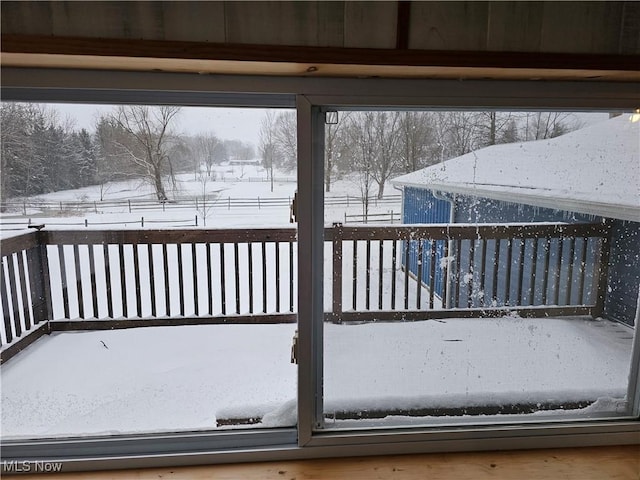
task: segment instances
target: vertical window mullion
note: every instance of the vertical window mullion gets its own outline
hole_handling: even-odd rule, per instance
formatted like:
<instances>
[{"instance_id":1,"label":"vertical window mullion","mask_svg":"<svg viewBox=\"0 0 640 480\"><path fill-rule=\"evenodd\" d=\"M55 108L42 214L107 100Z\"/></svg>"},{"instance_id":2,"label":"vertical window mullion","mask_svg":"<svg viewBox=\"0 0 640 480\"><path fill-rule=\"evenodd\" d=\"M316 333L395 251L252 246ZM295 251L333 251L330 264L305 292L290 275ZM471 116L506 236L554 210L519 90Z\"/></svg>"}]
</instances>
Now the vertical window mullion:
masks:
<instances>
[{"instance_id":1,"label":"vertical window mullion","mask_svg":"<svg viewBox=\"0 0 640 480\"><path fill-rule=\"evenodd\" d=\"M298 157L298 188L297 205L298 237L298 378L298 443L301 447L310 441L313 430L323 426L323 319L324 315L323 300L324 222L324 193L323 189L324 175L324 116L319 107L313 106L305 96L297 96Z\"/></svg>"}]
</instances>

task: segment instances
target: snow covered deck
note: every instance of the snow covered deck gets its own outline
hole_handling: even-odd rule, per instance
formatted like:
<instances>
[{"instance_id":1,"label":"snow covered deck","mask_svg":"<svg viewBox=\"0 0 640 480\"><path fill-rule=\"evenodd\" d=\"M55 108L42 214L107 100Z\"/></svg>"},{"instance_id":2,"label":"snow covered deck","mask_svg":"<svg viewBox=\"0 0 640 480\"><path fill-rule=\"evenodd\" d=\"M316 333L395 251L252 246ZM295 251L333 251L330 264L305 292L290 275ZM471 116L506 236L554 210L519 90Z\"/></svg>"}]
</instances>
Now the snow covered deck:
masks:
<instances>
[{"instance_id":1,"label":"snow covered deck","mask_svg":"<svg viewBox=\"0 0 640 480\"><path fill-rule=\"evenodd\" d=\"M295 425L296 367L290 363L290 345L296 325L290 324L270 325L199 325L51 334L37 341L2 367L2 438L43 437L215 429L224 418L259 419L258 427ZM385 412L419 411L429 409L520 404L587 404L599 399L607 411L616 411L616 400L626 395L633 330L614 322L575 317L532 319L511 317L488 319L454 319L345 325L325 324L324 400L328 427L361 420L340 420L366 411ZM383 425L385 421L425 423L430 419L402 416L376 420ZM581 410L585 414L598 405Z\"/></svg>"},{"instance_id":2,"label":"snow covered deck","mask_svg":"<svg viewBox=\"0 0 640 480\"><path fill-rule=\"evenodd\" d=\"M3 242L1 284L3 321L0 330L2 366L2 438L44 437L235 428L289 426L296 424L296 367L290 363L290 351L297 320L297 246L295 229L69 231L39 231ZM626 392L633 330L606 320L588 320L600 316L607 282L607 262L584 262L588 244L593 246L593 254L602 257L610 232L607 225L572 224L535 224L333 227L325 229L325 327L324 402L326 425L432 423L466 415L506 415L578 410L589 416L592 409L615 413ZM429 283L415 281L406 268L413 247L419 264L428 272ZM439 271L451 282L442 298L429 288ZM536 248L543 252L537 267L525 269L522 256ZM552 242L566 245L567 255L553 255ZM478 250L475 263L454 253ZM500 283L500 269L506 266L505 281Z\"/></svg>"}]
</instances>

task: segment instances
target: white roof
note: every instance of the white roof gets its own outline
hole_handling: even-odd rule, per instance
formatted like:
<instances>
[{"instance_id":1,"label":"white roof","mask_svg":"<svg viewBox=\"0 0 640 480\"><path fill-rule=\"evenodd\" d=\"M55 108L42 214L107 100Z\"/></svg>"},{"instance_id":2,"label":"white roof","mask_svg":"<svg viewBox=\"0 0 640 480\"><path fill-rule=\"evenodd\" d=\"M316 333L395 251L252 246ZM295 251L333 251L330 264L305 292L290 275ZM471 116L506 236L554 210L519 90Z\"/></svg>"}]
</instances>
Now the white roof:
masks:
<instances>
[{"instance_id":1,"label":"white roof","mask_svg":"<svg viewBox=\"0 0 640 480\"><path fill-rule=\"evenodd\" d=\"M445 192L470 195L625 220L640 221L640 122L631 123L629 115L623 115L552 139L490 146L421 170L395 178L391 181L394 185L420 187Z\"/></svg>"}]
</instances>

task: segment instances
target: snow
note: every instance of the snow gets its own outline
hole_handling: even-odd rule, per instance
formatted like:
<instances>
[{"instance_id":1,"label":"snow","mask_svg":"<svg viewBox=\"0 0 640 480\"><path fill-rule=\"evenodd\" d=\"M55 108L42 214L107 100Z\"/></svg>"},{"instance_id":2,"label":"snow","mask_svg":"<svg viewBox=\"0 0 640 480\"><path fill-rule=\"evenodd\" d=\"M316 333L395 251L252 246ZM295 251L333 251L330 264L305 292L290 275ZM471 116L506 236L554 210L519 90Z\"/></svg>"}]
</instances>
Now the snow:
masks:
<instances>
[{"instance_id":1,"label":"snow","mask_svg":"<svg viewBox=\"0 0 640 480\"><path fill-rule=\"evenodd\" d=\"M627 329L608 322L597 322L581 319L528 319L508 317L495 319L452 319L402 324L368 324L351 327L327 325L325 329L325 410L372 410L388 408L415 408L501 405L506 402L521 403L567 402L582 399L596 399L607 394L616 397L625 396L632 336Z\"/></svg>"},{"instance_id":2,"label":"snow","mask_svg":"<svg viewBox=\"0 0 640 480\"><path fill-rule=\"evenodd\" d=\"M112 206L107 202L132 200L154 201L155 196L151 187L137 180L133 180L109 183L102 191L105 204L101 202L101 187L97 185L74 190L54 192L26 199L28 203L49 202L80 202L86 205L86 209L73 209L60 212L58 208L47 211L28 207L24 216L20 202L20 212L0 213L0 233L3 238L24 233L29 219L31 224L45 224L48 230L73 228L92 229L140 229L144 218L144 228L194 228L196 215L198 219L197 228L229 228L254 226L271 227L291 227L289 201L293 199L297 186L295 172L275 172L273 192L265 170L261 166L243 165L214 166L215 179L207 180L203 190L203 184L194 173L177 174L177 188L169 194L181 204L167 204L164 211L159 203L147 205L143 208L129 212L128 205ZM348 178L333 182L331 193L325 194L326 198L351 196L350 206L326 204L325 212L325 223L343 222L345 215L362 214L362 207L356 185ZM227 202L228 198L251 200L277 198L286 200L286 205L264 205L260 209L233 205L229 208ZM369 204L369 213L375 214L394 212L397 219L400 214L399 192L392 191L398 198L397 203ZM217 201L215 206L195 209L195 198L202 199L204 194L209 202ZM377 194L374 188L371 195Z\"/></svg>"},{"instance_id":3,"label":"snow","mask_svg":"<svg viewBox=\"0 0 640 480\"><path fill-rule=\"evenodd\" d=\"M238 427L218 427L217 421L232 418L262 419L257 427L288 426L296 424L297 370L290 362L290 350L295 324L274 325L208 325L62 333L45 336L3 365L0 371L2 439L175 431L188 431ZM325 325L324 408L329 418L337 411L448 406L495 405L505 402L598 401L591 410L617 412L626 390L633 330L612 322L581 319L526 319L511 316L497 319L466 319L350 325ZM289 206L262 208L214 208L207 219L207 228L289 226ZM269 183L218 179L207 186L212 195L248 198L293 196L297 184L277 181L272 194ZM66 217L39 217L37 223L76 223L82 220L132 222L110 228L139 228L140 212L107 211L100 213L83 212ZM172 221L195 215L195 210L144 211L145 220ZM149 190L140 192L136 183L125 182L109 190L110 199L150 194ZM360 204L325 208L325 222L341 221L345 212L360 213ZM92 187L79 192L56 192L47 199L97 198L99 187ZM181 195L202 194L192 174L180 175ZM354 185L346 179L333 184L332 195L356 195ZM330 306L331 254L325 254L325 306ZM378 422L396 425L433 420L392 415ZM350 308L351 282L347 274L342 280L345 309ZM149 315L149 291L142 291L143 315ZM372 305L378 292L377 275L371 275ZM357 309L364 305L364 289L357 291ZM385 278L392 273L390 259L384 256ZM397 271L398 298L402 298L402 273ZM91 311L92 297L85 291L85 311ZM54 303L58 312L60 288L54 287ZM383 308L388 308L389 285L385 285ZM99 316L104 316L104 298L98 297ZM409 289L411 307L416 299L415 287ZM66 268L71 280L75 279L75 268ZM60 268L54 255L49 268ZM115 281L113 295L122 295ZM158 291L164 288L163 280L155 283ZM351 245L345 245L344 254L349 257ZM173 303L177 289L170 288ZM185 289L192 288L186 275ZM77 293L69 289L71 301ZM374 248L373 266L378 263ZM143 252L139 261L148 261ZM190 303L185 313L194 311ZM248 309L244 298L241 309ZM81 249L81 258L89 254Z\"/></svg>"},{"instance_id":4,"label":"snow","mask_svg":"<svg viewBox=\"0 0 640 480\"><path fill-rule=\"evenodd\" d=\"M261 416L292 398L296 387L296 368L290 363L289 347L295 328L293 324L277 325L221 325L137 328L124 330L58 333L40 340L2 367L2 434L4 438L27 435L50 436L207 429L216 426L216 412L226 407L244 405L239 413L245 416Z\"/></svg>"},{"instance_id":5,"label":"snow","mask_svg":"<svg viewBox=\"0 0 640 480\"><path fill-rule=\"evenodd\" d=\"M421 170L395 178L391 183L400 186L428 187L439 191L464 194L607 217L633 221L640 221L640 122L631 123L628 115L624 115L551 139L490 146Z\"/></svg>"},{"instance_id":6,"label":"snow","mask_svg":"<svg viewBox=\"0 0 640 480\"><path fill-rule=\"evenodd\" d=\"M296 326L292 324L271 325L215 325L139 328L120 330L52 334L39 340L2 367L2 438L72 436L214 429L219 418L263 418L257 427L291 426L296 424L296 367L290 363L290 346ZM467 319L351 325L325 325L324 381L325 411L329 418L335 411L383 409L499 405L509 402L564 402L601 399L599 406L614 414L626 392L633 330L610 321L579 318L547 319L527 319L511 316L497 319Z\"/></svg>"}]
</instances>

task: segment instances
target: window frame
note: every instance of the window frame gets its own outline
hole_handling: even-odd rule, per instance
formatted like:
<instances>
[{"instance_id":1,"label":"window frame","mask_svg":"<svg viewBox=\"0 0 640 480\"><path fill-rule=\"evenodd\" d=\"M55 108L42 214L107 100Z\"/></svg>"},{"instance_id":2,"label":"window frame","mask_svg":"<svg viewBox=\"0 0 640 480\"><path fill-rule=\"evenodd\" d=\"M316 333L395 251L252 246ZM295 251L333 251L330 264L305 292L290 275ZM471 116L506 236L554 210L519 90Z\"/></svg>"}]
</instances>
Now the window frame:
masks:
<instances>
[{"instance_id":1,"label":"window frame","mask_svg":"<svg viewBox=\"0 0 640 480\"><path fill-rule=\"evenodd\" d=\"M315 274L299 276L298 285L298 322L299 336L298 379L298 424L296 428L223 432L129 435L114 437L3 442L3 460L30 461L46 459L64 461L64 471L187 465L235 462L382 454L634 444L640 442L640 336L635 329L629 390L634 413L628 418L510 425L487 425L468 427L423 427L354 431L316 431L322 413L322 299L324 126L322 121L324 109L388 108L554 110L592 111L631 110L640 106L640 89L637 83L587 82L485 81L306 78L197 75L188 73L128 72L23 68L3 68L2 98L6 101L176 104L193 106L296 107L298 122L298 268Z\"/></svg>"}]
</instances>

